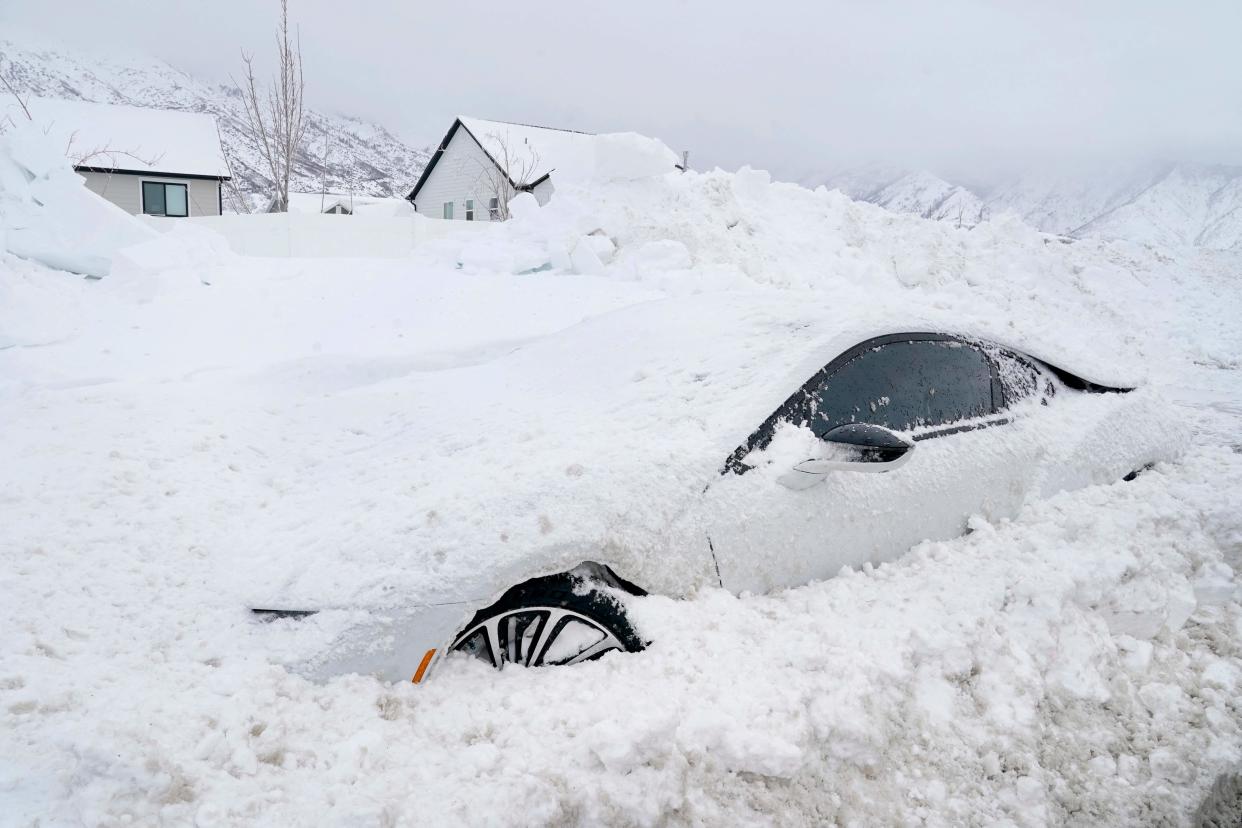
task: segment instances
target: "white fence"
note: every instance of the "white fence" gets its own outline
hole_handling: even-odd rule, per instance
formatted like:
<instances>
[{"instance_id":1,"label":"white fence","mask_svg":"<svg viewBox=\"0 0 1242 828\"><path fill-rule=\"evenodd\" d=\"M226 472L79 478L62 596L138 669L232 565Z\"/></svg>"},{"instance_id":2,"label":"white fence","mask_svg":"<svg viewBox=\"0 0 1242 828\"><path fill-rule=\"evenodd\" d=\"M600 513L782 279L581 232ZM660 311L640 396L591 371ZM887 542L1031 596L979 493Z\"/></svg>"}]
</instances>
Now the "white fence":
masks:
<instances>
[{"instance_id":1,"label":"white fence","mask_svg":"<svg viewBox=\"0 0 1242 828\"><path fill-rule=\"evenodd\" d=\"M226 238L234 252L243 255L269 257L371 257L391 258L407 256L418 246L440 239L458 239L465 241L487 231L488 223L430 219L419 215L404 217L283 213L279 214L238 214L184 218L143 217L149 224L162 232L171 229L175 222L190 222L212 229Z\"/></svg>"}]
</instances>

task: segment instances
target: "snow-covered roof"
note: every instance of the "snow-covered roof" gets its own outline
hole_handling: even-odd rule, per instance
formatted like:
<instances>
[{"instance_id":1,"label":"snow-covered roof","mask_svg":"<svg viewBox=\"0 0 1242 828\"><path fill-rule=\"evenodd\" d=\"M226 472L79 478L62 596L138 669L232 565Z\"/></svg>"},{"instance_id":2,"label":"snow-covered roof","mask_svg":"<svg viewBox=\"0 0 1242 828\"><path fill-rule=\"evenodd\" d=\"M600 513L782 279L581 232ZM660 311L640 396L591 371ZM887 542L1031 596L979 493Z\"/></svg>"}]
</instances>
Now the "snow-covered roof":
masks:
<instances>
[{"instance_id":1,"label":"snow-covered roof","mask_svg":"<svg viewBox=\"0 0 1242 828\"><path fill-rule=\"evenodd\" d=\"M570 176L578 178L605 177L640 177L674 171L678 165L677 155L660 141L630 133L600 134L460 116L455 121L408 197L414 199L445 150L461 128L471 135L499 167L507 172L515 187L525 189L533 187L556 171L558 181ZM635 155L634 142L645 144L644 151ZM632 166L637 159L640 165L636 168Z\"/></svg>"},{"instance_id":2,"label":"snow-covered roof","mask_svg":"<svg viewBox=\"0 0 1242 828\"><path fill-rule=\"evenodd\" d=\"M288 211L294 213L326 213L338 204L351 213L384 216L396 216L411 215L415 213L413 206L410 202L402 198L342 193L306 193L290 192L289 196Z\"/></svg>"},{"instance_id":3,"label":"snow-covered roof","mask_svg":"<svg viewBox=\"0 0 1242 828\"><path fill-rule=\"evenodd\" d=\"M214 116L208 114L59 99L32 97L27 101L33 120L57 140L65 142L66 154L75 166L143 173L157 173L228 178L229 174L224 158ZM17 121L25 118L14 102L3 111Z\"/></svg>"},{"instance_id":4,"label":"snow-covered roof","mask_svg":"<svg viewBox=\"0 0 1242 828\"><path fill-rule=\"evenodd\" d=\"M461 123L493 158L503 164L507 153L511 174L523 173L524 181L514 181L517 185L533 184L557 169L563 169L570 166L579 167L590 161L597 136L589 133L461 116Z\"/></svg>"}]
</instances>

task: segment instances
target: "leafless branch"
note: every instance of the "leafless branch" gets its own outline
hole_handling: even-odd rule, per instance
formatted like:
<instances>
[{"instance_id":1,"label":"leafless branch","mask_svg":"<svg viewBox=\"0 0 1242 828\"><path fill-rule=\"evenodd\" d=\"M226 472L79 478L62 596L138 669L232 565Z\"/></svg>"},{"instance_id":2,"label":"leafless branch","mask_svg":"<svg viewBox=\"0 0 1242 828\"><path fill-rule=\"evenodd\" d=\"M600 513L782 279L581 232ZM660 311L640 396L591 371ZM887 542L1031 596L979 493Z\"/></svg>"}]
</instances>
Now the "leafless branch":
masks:
<instances>
[{"instance_id":1,"label":"leafless branch","mask_svg":"<svg viewBox=\"0 0 1242 828\"><path fill-rule=\"evenodd\" d=\"M4 57L0 54L0 81L8 92L17 102L28 121L33 121L33 118L26 102L16 90L4 69ZM5 118L11 125L16 126L11 116L6 113Z\"/></svg>"},{"instance_id":2,"label":"leafless branch","mask_svg":"<svg viewBox=\"0 0 1242 828\"><path fill-rule=\"evenodd\" d=\"M216 121L216 128L218 140L229 177L225 184L230 203L236 213L249 213L253 211L249 200L241 191L234 173L229 145L225 142L221 133L218 121Z\"/></svg>"},{"instance_id":3,"label":"leafless branch","mask_svg":"<svg viewBox=\"0 0 1242 828\"><path fill-rule=\"evenodd\" d=\"M300 44L300 35L295 32L291 40L288 22L288 0L281 0L281 19L277 37L278 73L262 93L254 74L253 55L241 52L245 69L244 84L237 84L241 90L248 131L265 164L273 186L272 209L279 212L287 211L290 180L294 164L305 138L303 65Z\"/></svg>"},{"instance_id":4,"label":"leafless branch","mask_svg":"<svg viewBox=\"0 0 1242 828\"><path fill-rule=\"evenodd\" d=\"M106 166L115 166L115 158L124 157L149 167L156 167L163 158L163 154L152 156L139 155L137 151L126 150L113 148L110 143L82 152L74 152L74 146L78 136L78 130L70 133L64 152L65 155L75 167L93 166L92 161L102 158L107 160Z\"/></svg>"},{"instance_id":5,"label":"leafless branch","mask_svg":"<svg viewBox=\"0 0 1242 828\"><path fill-rule=\"evenodd\" d=\"M164 154L153 156L141 156L133 152L115 149L108 145L74 156L67 151L66 155L75 167L82 167L93 166L92 161L101 158L107 159L107 166L114 166L116 157L124 157L149 167L157 167L162 159Z\"/></svg>"},{"instance_id":6,"label":"leafless branch","mask_svg":"<svg viewBox=\"0 0 1242 828\"><path fill-rule=\"evenodd\" d=\"M525 151L512 146L507 135L489 133L487 137L495 144L494 164L483 161L479 161L480 173L476 183L482 183L487 191L493 194L497 201L497 209L491 212L490 217L495 220L506 220L510 218L509 203L517 193L525 191L531 186L534 173L538 168L540 159L536 150L528 144L524 144Z\"/></svg>"}]
</instances>

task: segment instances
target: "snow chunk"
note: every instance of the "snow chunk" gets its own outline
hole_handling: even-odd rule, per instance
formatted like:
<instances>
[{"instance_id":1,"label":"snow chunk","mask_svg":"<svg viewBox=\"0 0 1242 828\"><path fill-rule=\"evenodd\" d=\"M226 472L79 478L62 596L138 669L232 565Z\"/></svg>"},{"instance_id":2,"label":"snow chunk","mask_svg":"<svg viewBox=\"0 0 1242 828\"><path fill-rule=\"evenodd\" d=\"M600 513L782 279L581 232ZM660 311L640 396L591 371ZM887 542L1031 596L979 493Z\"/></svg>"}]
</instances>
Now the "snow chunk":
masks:
<instances>
[{"instance_id":1,"label":"snow chunk","mask_svg":"<svg viewBox=\"0 0 1242 828\"><path fill-rule=\"evenodd\" d=\"M743 166L734 175L732 181L732 188L735 195L740 199L758 200L767 196L771 183L771 175L767 171L754 169L748 166Z\"/></svg>"},{"instance_id":2,"label":"snow chunk","mask_svg":"<svg viewBox=\"0 0 1242 828\"><path fill-rule=\"evenodd\" d=\"M520 192L511 199L508 206L511 218L518 220L533 220L538 217L540 206L536 197L531 192Z\"/></svg>"},{"instance_id":3,"label":"snow chunk","mask_svg":"<svg viewBox=\"0 0 1242 828\"><path fill-rule=\"evenodd\" d=\"M1223 605L1232 601L1237 586L1234 580L1234 569L1227 564L1222 562L1204 563L1196 573L1193 584L1194 595L1198 603L1205 605Z\"/></svg>"},{"instance_id":4,"label":"snow chunk","mask_svg":"<svg viewBox=\"0 0 1242 828\"><path fill-rule=\"evenodd\" d=\"M155 232L134 217L89 191L81 177L74 173L63 156L50 154L47 137L33 125L24 125L0 138L0 169L7 168L2 178L5 187L0 193L0 235L8 252L55 268L94 277L107 276L114 255L121 248L154 238Z\"/></svg>"},{"instance_id":5,"label":"snow chunk","mask_svg":"<svg viewBox=\"0 0 1242 828\"><path fill-rule=\"evenodd\" d=\"M1161 748L1153 750L1149 757L1151 772L1154 777L1181 784L1189 782L1194 776L1194 768L1174 751L1166 748Z\"/></svg>"},{"instance_id":6,"label":"snow chunk","mask_svg":"<svg viewBox=\"0 0 1242 828\"><path fill-rule=\"evenodd\" d=\"M1195 592L1189 581L1180 575L1168 574L1163 577L1154 576L1137 578L1121 585L1110 595L1108 605L1102 610L1110 630L1116 635L1126 635L1136 639L1151 639L1163 629L1172 632L1179 631L1196 608Z\"/></svg>"}]
</instances>

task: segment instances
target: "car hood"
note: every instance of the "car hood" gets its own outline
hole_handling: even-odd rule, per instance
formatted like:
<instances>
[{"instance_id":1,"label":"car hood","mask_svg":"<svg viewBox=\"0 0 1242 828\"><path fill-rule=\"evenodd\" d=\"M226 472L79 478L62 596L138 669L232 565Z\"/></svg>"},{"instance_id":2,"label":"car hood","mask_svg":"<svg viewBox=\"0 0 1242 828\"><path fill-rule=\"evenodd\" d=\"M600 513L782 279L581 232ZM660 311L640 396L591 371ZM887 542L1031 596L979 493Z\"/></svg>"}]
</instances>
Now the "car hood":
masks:
<instances>
[{"instance_id":1,"label":"car hood","mask_svg":"<svg viewBox=\"0 0 1242 828\"><path fill-rule=\"evenodd\" d=\"M871 336L903 331L940 331L987 338L1039 357L1100 384L1129 385L1137 380L1136 366L1123 349L1073 346L1074 352L1094 354L1093 364L1064 360L1069 334L1050 325L1018 333L1014 326L964 321L947 312L909 302L902 311L785 291L704 295L648 302L605 314L471 366L412 373L306 401L285 424L292 438L313 431L315 445L333 445L323 431L354 435L317 458L311 470L289 483L280 504L290 520L266 520L250 540L276 570L260 581L279 586L264 602L303 606L374 606L484 598L507 578L520 579L572 560L616 558L616 550L627 550L629 561L652 560L651 572L622 572L639 583L677 569L664 547L668 529L719 472L726 457L802 383L838 353Z\"/></svg>"}]
</instances>

